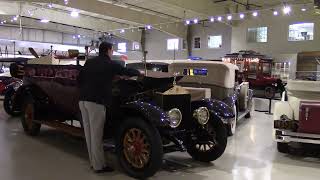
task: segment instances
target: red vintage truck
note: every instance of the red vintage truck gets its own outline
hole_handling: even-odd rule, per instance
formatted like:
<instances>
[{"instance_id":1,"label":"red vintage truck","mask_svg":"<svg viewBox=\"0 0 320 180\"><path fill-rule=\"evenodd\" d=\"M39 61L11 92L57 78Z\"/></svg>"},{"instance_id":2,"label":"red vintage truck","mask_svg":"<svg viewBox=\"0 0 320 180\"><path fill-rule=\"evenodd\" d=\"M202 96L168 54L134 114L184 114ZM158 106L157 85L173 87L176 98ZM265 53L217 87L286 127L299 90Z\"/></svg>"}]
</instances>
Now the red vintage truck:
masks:
<instances>
[{"instance_id":1,"label":"red vintage truck","mask_svg":"<svg viewBox=\"0 0 320 180\"><path fill-rule=\"evenodd\" d=\"M246 81L250 83L250 88L258 90L264 90L265 98L273 98L276 93L280 93L284 91L284 86L281 79L276 78L272 77L272 63L273 59L259 53L252 51L240 51L237 53L227 54L223 59L223 61L237 65L239 68L238 78L239 82Z\"/></svg>"}]
</instances>

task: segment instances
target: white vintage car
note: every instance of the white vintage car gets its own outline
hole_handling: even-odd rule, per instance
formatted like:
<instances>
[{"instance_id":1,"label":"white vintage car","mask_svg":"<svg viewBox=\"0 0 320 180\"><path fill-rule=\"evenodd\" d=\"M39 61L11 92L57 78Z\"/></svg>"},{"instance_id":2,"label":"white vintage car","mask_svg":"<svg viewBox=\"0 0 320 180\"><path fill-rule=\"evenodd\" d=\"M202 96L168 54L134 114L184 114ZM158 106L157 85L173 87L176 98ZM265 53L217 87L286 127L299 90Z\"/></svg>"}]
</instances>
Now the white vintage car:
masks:
<instances>
[{"instance_id":1,"label":"white vintage car","mask_svg":"<svg viewBox=\"0 0 320 180\"><path fill-rule=\"evenodd\" d=\"M195 91L199 90L198 88L206 89L206 94L205 98L210 98L214 99L219 100L225 103L231 108L233 108L234 114L235 114L234 118L229 120L227 127L229 135L233 135L236 130L237 121L244 117L249 118L252 107L252 100L253 92L249 88L249 82L244 82L239 85L237 81L237 77L238 67L232 64L222 62L208 61L177 60L169 65L168 69L169 73L178 73L184 76L178 83L178 85L182 86L190 91Z\"/></svg>"},{"instance_id":2,"label":"white vintage car","mask_svg":"<svg viewBox=\"0 0 320 180\"><path fill-rule=\"evenodd\" d=\"M300 146L304 144L320 144L320 123L319 119L320 115L320 81L289 80L286 87L286 91L282 97L282 101L275 104L273 117L274 121L275 134L275 138L277 142L277 147L279 152L287 153L289 150L290 144L294 143Z\"/></svg>"}]
</instances>

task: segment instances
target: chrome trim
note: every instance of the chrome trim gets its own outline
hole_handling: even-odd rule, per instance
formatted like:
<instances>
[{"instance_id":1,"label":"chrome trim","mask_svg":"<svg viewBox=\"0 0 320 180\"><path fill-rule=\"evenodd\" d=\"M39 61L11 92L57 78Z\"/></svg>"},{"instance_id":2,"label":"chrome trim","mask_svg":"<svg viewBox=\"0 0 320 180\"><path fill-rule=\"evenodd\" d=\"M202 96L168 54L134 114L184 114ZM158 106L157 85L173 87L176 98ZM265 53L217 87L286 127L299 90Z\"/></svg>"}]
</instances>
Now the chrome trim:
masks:
<instances>
[{"instance_id":1,"label":"chrome trim","mask_svg":"<svg viewBox=\"0 0 320 180\"><path fill-rule=\"evenodd\" d=\"M279 131L283 134L281 135L276 135L275 139L277 143L278 142L282 142L285 143L296 142L305 143L316 144L320 144L320 135L318 134L312 134L302 133L292 132L285 130L276 129L276 131ZM313 139L308 139L308 138L312 138Z\"/></svg>"},{"instance_id":2,"label":"chrome trim","mask_svg":"<svg viewBox=\"0 0 320 180\"><path fill-rule=\"evenodd\" d=\"M168 115L170 119L170 127L172 128L176 128L181 124L182 120L182 115L181 111L177 108L175 108L171 109L168 113ZM178 112L178 113L180 117L178 124L174 126L171 124L171 119L170 115L173 111Z\"/></svg>"}]
</instances>

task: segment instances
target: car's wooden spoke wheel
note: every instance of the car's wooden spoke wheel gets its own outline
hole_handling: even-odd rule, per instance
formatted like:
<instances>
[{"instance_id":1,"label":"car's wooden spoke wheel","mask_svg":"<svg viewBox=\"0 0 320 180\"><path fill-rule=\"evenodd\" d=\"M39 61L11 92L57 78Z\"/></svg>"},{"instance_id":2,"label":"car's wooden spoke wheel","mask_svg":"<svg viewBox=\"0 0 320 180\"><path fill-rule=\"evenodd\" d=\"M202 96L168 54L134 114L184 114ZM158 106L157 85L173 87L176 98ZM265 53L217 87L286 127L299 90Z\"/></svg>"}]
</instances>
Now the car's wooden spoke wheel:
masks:
<instances>
[{"instance_id":1,"label":"car's wooden spoke wheel","mask_svg":"<svg viewBox=\"0 0 320 180\"><path fill-rule=\"evenodd\" d=\"M146 136L141 130L136 128L133 128L128 130L124 137L123 144L124 150L124 154L126 159L134 168L138 168L139 169L143 168L149 163L150 155L150 145L148 141L147 140Z\"/></svg>"},{"instance_id":2,"label":"car's wooden spoke wheel","mask_svg":"<svg viewBox=\"0 0 320 180\"><path fill-rule=\"evenodd\" d=\"M25 108L25 112L24 114L26 122L27 125L29 129L32 129L34 116L33 109L34 111L33 106L32 104L27 104Z\"/></svg>"}]
</instances>

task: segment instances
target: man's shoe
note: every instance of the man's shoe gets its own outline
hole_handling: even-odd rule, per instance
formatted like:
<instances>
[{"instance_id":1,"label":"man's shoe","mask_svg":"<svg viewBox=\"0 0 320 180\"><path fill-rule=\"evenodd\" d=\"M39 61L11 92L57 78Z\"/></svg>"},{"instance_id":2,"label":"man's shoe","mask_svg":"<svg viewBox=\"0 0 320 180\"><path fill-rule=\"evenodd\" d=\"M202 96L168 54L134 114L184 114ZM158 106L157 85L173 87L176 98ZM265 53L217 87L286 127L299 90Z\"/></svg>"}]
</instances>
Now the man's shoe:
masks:
<instances>
[{"instance_id":1,"label":"man's shoe","mask_svg":"<svg viewBox=\"0 0 320 180\"><path fill-rule=\"evenodd\" d=\"M105 166L107 167L102 168L104 169L98 170L94 170L94 172L99 174L100 173L112 172L115 170L113 168L109 167Z\"/></svg>"}]
</instances>

